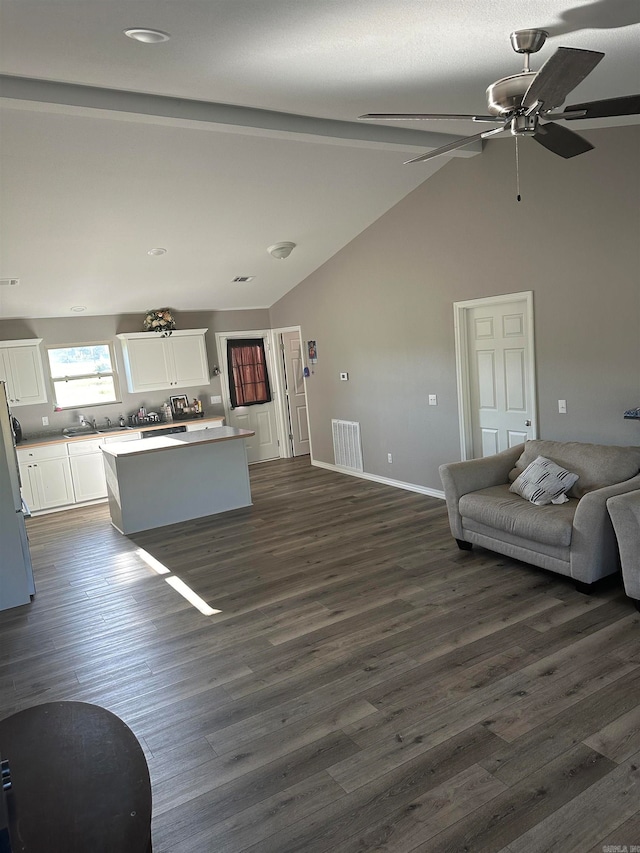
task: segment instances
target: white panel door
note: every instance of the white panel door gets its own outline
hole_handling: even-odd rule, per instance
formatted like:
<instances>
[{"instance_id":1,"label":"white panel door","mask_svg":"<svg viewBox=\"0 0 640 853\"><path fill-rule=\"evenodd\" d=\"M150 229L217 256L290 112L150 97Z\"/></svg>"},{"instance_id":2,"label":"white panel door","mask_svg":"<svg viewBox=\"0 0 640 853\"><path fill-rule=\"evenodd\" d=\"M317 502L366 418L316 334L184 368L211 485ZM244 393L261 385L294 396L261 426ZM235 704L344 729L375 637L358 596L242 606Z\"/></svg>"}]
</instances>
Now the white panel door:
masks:
<instances>
[{"instance_id":1,"label":"white panel door","mask_svg":"<svg viewBox=\"0 0 640 853\"><path fill-rule=\"evenodd\" d=\"M227 349L227 340L237 338L260 338L264 340L267 369L272 395L275 396L275 378L270 350L268 331L251 332L237 332L231 335L216 334L218 353L222 368L220 377L224 397L226 425L254 431L256 435L245 439L248 464L280 458L275 401L267 403L231 408L228 374Z\"/></svg>"},{"instance_id":2,"label":"white panel door","mask_svg":"<svg viewBox=\"0 0 640 853\"><path fill-rule=\"evenodd\" d=\"M527 309L526 301L496 302L488 300L486 304L471 308L467 312L467 342L473 457L487 456L522 443L533 436L532 425L534 417L532 382L529 368L530 360Z\"/></svg>"},{"instance_id":3,"label":"white panel door","mask_svg":"<svg viewBox=\"0 0 640 853\"><path fill-rule=\"evenodd\" d=\"M286 386L285 391L287 405L292 446L294 456L306 455L310 453L309 431L307 413L306 395L303 372L304 368L300 335L298 331L290 331L281 334L284 373Z\"/></svg>"}]
</instances>

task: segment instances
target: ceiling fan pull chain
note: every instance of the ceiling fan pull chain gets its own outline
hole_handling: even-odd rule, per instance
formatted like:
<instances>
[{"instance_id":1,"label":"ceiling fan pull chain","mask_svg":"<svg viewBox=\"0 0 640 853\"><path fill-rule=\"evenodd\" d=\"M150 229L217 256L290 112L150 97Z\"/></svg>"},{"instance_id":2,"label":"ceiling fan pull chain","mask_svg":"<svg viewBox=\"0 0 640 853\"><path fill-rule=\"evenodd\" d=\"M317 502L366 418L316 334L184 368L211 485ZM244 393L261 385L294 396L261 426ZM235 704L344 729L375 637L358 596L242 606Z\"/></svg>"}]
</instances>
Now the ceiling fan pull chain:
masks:
<instances>
[{"instance_id":1,"label":"ceiling fan pull chain","mask_svg":"<svg viewBox=\"0 0 640 853\"><path fill-rule=\"evenodd\" d=\"M520 186L519 163L519 139L517 135L515 138L515 148L516 170L516 180L517 198L518 203L521 201Z\"/></svg>"}]
</instances>

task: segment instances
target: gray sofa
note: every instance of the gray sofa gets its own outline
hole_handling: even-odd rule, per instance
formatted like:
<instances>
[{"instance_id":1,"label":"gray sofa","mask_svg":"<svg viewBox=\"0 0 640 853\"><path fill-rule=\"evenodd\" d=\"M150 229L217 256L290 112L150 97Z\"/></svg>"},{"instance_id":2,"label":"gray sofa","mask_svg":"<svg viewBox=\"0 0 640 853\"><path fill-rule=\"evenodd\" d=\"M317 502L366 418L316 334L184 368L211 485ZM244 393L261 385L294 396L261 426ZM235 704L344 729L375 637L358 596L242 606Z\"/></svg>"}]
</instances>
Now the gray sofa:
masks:
<instances>
[{"instance_id":1,"label":"gray sofa","mask_svg":"<svg viewBox=\"0 0 640 853\"><path fill-rule=\"evenodd\" d=\"M441 465L440 472L446 499L451 530L461 549L470 549L474 543L489 549L572 578L581 591L588 592L594 582L619 570L620 564L615 534L606 504L608 498L640 489L640 447L621 447L572 442L533 440L489 457ZM569 499L565 504L538 506L509 491L510 485L537 456L543 456L580 477L567 494Z\"/></svg>"},{"instance_id":2,"label":"gray sofa","mask_svg":"<svg viewBox=\"0 0 640 853\"><path fill-rule=\"evenodd\" d=\"M640 490L612 497L607 500L607 509L612 520L618 542L622 568L622 575L626 594L635 601L636 608L640 611Z\"/></svg>"}]
</instances>

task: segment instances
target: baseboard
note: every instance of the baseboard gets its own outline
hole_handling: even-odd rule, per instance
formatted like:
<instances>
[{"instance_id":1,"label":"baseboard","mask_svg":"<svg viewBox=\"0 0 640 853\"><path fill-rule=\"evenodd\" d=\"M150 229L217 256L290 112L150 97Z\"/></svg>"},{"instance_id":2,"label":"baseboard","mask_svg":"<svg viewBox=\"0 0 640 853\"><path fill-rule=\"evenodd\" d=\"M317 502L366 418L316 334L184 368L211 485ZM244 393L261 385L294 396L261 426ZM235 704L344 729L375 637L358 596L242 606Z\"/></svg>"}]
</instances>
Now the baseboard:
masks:
<instances>
[{"instance_id":1,"label":"baseboard","mask_svg":"<svg viewBox=\"0 0 640 853\"><path fill-rule=\"evenodd\" d=\"M367 473L363 472L359 472L337 466L333 464L318 461L311 458L311 464L316 467L319 467L336 472L379 483L393 487L418 493L443 500L445 499L444 492L415 484L409 483Z\"/></svg>"}]
</instances>

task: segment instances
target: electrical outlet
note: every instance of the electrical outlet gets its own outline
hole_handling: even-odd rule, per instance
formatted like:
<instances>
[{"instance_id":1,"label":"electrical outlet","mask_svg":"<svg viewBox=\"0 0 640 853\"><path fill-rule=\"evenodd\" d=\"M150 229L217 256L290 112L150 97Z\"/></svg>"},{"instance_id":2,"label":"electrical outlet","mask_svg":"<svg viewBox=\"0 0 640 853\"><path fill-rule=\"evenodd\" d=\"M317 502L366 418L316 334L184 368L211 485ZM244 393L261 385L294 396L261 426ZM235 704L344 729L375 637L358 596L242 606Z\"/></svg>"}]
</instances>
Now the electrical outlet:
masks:
<instances>
[{"instance_id":1,"label":"electrical outlet","mask_svg":"<svg viewBox=\"0 0 640 853\"><path fill-rule=\"evenodd\" d=\"M221 404L222 402L222 397L219 395L212 395L214 396L210 396L210 403L213 404Z\"/></svg>"},{"instance_id":2,"label":"electrical outlet","mask_svg":"<svg viewBox=\"0 0 640 853\"><path fill-rule=\"evenodd\" d=\"M343 381L348 381L349 377L349 374L346 372L341 372L340 375L340 380Z\"/></svg>"},{"instance_id":3,"label":"electrical outlet","mask_svg":"<svg viewBox=\"0 0 640 853\"><path fill-rule=\"evenodd\" d=\"M567 404L566 400L558 400L558 412L561 413L566 414L567 412Z\"/></svg>"},{"instance_id":4,"label":"electrical outlet","mask_svg":"<svg viewBox=\"0 0 640 853\"><path fill-rule=\"evenodd\" d=\"M390 453L388 453L388 463L390 463L391 464L393 460L392 459L392 454Z\"/></svg>"},{"instance_id":5,"label":"electrical outlet","mask_svg":"<svg viewBox=\"0 0 640 853\"><path fill-rule=\"evenodd\" d=\"M49 424L49 418L46 416L42 416L42 425L44 426L48 426Z\"/></svg>"},{"instance_id":6,"label":"electrical outlet","mask_svg":"<svg viewBox=\"0 0 640 853\"><path fill-rule=\"evenodd\" d=\"M437 406L437 395L435 394L429 394L428 397L428 404L431 406Z\"/></svg>"}]
</instances>

